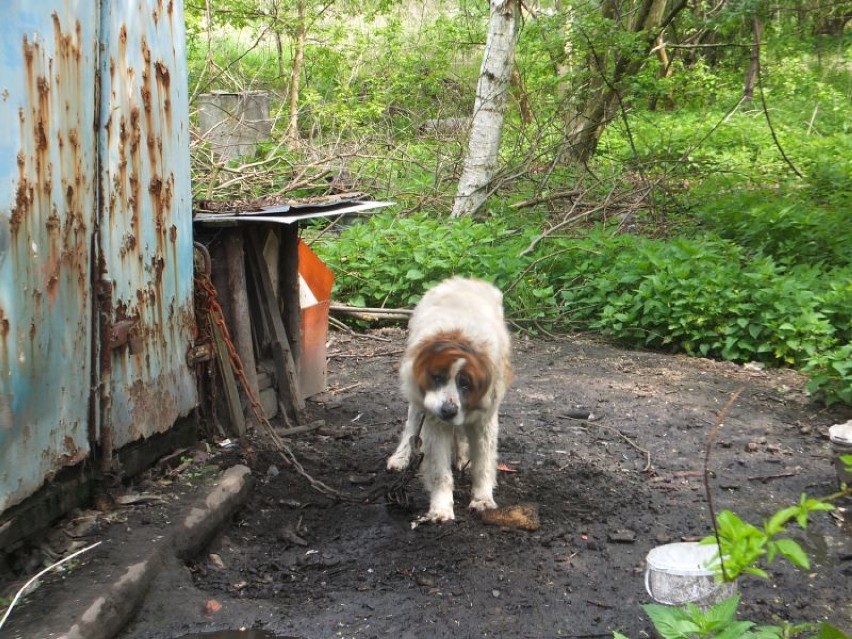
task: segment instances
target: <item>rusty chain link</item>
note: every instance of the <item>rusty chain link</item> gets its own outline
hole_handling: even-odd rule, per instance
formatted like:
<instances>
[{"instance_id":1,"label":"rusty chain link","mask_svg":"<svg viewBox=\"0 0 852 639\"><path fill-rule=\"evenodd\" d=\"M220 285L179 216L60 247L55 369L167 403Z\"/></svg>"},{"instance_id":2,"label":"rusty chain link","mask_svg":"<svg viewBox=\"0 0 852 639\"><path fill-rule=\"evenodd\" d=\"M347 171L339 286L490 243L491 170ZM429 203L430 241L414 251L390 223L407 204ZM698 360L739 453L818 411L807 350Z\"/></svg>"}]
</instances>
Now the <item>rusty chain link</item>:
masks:
<instances>
[{"instance_id":1,"label":"rusty chain link","mask_svg":"<svg viewBox=\"0 0 852 639\"><path fill-rule=\"evenodd\" d=\"M312 487L319 492L335 499L349 501L362 501L359 499L345 494L312 477L304 468L291 450L276 431L265 415L262 405L248 384L242 362L233 343L224 317L224 313L218 301L218 294L210 279L209 270L195 274L196 308L202 308L202 317L206 317L210 325L204 327L205 331L201 336L213 339L212 325L217 326L227 348L231 366L238 379L245 394L248 399L257 422L262 426L284 462L309 482Z\"/></svg>"}]
</instances>

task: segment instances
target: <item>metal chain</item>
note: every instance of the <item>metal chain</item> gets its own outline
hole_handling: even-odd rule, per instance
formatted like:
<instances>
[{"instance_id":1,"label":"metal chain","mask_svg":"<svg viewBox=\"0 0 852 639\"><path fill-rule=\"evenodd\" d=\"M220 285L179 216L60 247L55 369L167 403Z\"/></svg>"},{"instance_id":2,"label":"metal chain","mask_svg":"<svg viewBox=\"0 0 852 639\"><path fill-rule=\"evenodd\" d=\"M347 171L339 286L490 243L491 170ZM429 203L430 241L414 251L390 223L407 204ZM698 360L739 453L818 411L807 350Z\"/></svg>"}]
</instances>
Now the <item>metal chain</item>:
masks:
<instances>
[{"instance_id":1,"label":"metal chain","mask_svg":"<svg viewBox=\"0 0 852 639\"><path fill-rule=\"evenodd\" d=\"M246 378L242 361L231 339L227 325L224 318L224 313L218 301L218 294L210 279L208 274L204 273L195 277L196 290L204 293L203 307L205 307L208 321L217 326L227 347L231 365L251 405L252 411L259 424L262 425L267 435L279 453L283 461L290 466L310 484L317 491L335 499L349 501L361 501L355 497L346 495L322 482L314 478L305 470L292 451L278 434L265 415L262 405L251 389Z\"/></svg>"}]
</instances>

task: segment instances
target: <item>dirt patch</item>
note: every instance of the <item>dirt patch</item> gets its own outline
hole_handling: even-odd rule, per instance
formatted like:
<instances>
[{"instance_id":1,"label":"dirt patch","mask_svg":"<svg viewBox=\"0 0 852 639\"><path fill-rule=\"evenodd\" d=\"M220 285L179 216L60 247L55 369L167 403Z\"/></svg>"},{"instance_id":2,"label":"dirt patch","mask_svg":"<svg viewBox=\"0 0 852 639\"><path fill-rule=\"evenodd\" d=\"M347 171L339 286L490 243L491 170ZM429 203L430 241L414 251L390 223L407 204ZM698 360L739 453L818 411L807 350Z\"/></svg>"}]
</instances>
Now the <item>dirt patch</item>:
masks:
<instances>
[{"instance_id":1,"label":"dirt patch","mask_svg":"<svg viewBox=\"0 0 852 639\"><path fill-rule=\"evenodd\" d=\"M308 474L346 495L347 500L333 500L314 489L277 456L254 445L218 459L222 465L239 461L252 466L258 484L248 503L205 553L184 565L176 563L158 579L139 614L122 638L170 639L202 630L252 628L291 637L607 637L616 629L633 638L656 635L639 605L650 600L644 589L644 557L657 543L702 537L711 531L702 470L706 439L720 411L737 389L742 391L713 444L710 466L715 509L732 508L752 523L797 500L801 492L822 497L837 488L827 435L828 426L851 417L848 409L823 410L800 392L804 380L792 372L755 370L707 360L622 350L588 339L543 340L519 338L514 346L515 379L501 412L500 462L504 464L495 498L501 506L530 505L538 509L537 531L488 525L464 509L470 486L465 477L457 478L456 523L412 529L410 521L427 508L427 497L416 480L396 492L392 504L383 496L396 479L383 470L406 416L395 373L405 334L399 330L383 330L362 336L334 333L330 347L329 390L309 403L310 419L325 421L317 431L293 437L289 443ZM777 561L772 582L743 578L741 616L762 623L827 620L848 631L852 626L852 546L849 527L838 514L819 514L807 532L795 534L814 560L812 570L803 573Z\"/></svg>"}]
</instances>

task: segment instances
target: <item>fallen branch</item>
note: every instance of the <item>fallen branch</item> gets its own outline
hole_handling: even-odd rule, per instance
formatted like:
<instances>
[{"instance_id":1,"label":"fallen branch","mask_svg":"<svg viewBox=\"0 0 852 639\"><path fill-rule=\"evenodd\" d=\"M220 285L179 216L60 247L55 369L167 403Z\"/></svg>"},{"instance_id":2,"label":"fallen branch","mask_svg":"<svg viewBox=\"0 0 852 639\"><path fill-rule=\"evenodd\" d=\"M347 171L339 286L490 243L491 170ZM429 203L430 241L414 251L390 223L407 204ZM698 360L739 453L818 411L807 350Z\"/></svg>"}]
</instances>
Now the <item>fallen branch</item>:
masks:
<instances>
[{"instance_id":1,"label":"fallen branch","mask_svg":"<svg viewBox=\"0 0 852 639\"><path fill-rule=\"evenodd\" d=\"M404 348L387 352L375 352L366 354L348 353L328 354L329 359L361 359L379 357L396 357L404 353Z\"/></svg>"},{"instance_id":2,"label":"fallen branch","mask_svg":"<svg viewBox=\"0 0 852 639\"><path fill-rule=\"evenodd\" d=\"M800 473L801 469L797 467L793 470L774 474L758 476L753 476L747 477L748 481L759 481L764 483L771 480L784 478L796 476Z\"/></svg>"},{"instance_id":3,"label":"fallen branch","mask_svg":"<svg viewBox=\"0 0 852 639\"><path fill-rule=\"evenodd\" d=\"M277 434L283 437L315 431L325 425L324 420L317 420L310 424L302 426L298 426L287 428L277 428L276 430Z\"/></svg>"},{"instance_id":4,"label":"fallen branch","mask_svg":"<svg viewBox=\"0 0 852 639\"><path fill-rule=\"evenodd\" d=\"M569 191L561 191L546 195L540 196L512 204L509 208L514 209L528 208L542 203L565 199L574 198L577 196L582 194L582 192L578 190L571 190Z\"/></svg>"},{"instance_id":5,"label":"fallen branch","mask_svg":"<svg viewBox=\"0 0 852 639\"><path fill-rule=\"evenodd\" d=\"M332 313L347 316L368 321L383 320L406 320L411 315L412 311L407 309L391 309L358 307L354 307L342 305L332 305L328 310Z\"/></svg>"},{"instance_id":6,"label":"fallen branch","mask_svg":"<svg viewBox=\"0 0 852 639\"><path fill-rule=\"evenodd\" d=\"M636 450L644 454L646 458L646 463L641 472L647 472L652 468L650 451L640 446L628 436L618 429L600 423L569 417L571 416L561 416L564 418L571 419L575 421L584 421L599 428L607 430L615 434Z\"/></svg>"}]
</instances>

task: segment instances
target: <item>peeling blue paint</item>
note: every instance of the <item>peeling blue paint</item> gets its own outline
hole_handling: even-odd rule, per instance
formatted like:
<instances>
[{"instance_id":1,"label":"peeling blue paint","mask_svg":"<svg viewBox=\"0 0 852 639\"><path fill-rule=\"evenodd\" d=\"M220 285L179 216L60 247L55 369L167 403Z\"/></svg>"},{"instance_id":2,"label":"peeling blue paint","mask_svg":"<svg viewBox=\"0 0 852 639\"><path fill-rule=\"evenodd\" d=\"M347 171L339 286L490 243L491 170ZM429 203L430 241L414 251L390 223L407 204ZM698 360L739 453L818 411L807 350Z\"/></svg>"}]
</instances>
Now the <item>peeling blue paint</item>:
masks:
<instances>
[{"instance_id":1,"label":"peeling blue paint","mask_svg":"<svg viewBox=\"0 0 852 639\"><path fill-rule=\"evenodd\" d=\"M95 450L104 451L167 430L197 402L193 375L184 362L192 337L192 241L187 96L182 5L172 0L147 0L115 3L110 0L8 0L4 3L0 55L0 284L0 513L33 493L60 469L91 457ZM134 320L132 339L123 344L110 343L112 325Z\"/></svg>"}]
</instances>

